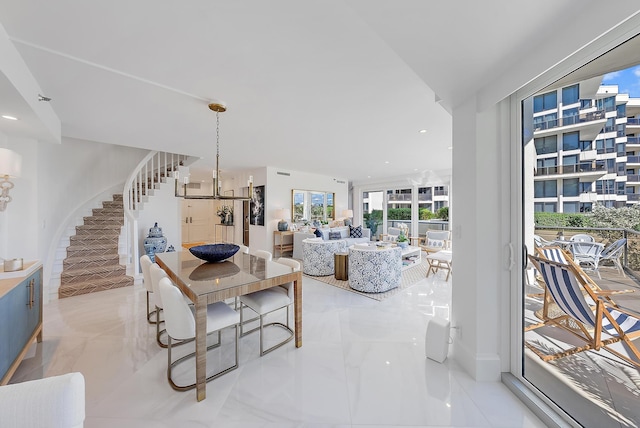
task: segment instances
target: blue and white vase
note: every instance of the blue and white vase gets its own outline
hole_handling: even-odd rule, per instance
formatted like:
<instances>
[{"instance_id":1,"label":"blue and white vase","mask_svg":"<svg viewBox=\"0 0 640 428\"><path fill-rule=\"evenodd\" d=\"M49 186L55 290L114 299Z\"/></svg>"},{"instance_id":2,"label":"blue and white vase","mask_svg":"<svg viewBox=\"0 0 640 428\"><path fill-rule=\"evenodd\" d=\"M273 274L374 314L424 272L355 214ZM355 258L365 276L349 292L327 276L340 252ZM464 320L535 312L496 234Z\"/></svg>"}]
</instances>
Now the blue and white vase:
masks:
<instances>
[{"instance_id":1,"label":"blue and white vase","mask_svg":"<svg viewBox=\"0 0 640 428\"><path fill-rule=\"evenodd\" d=\"M143 241L145 252L150 258L155 263L155 253L160 253L165 251L167 244L167 239L163 236L162 229L158 227L158 223L156 222L153 227L149 229L149 233L147 238Z\"/></svg>"}]
</instances>

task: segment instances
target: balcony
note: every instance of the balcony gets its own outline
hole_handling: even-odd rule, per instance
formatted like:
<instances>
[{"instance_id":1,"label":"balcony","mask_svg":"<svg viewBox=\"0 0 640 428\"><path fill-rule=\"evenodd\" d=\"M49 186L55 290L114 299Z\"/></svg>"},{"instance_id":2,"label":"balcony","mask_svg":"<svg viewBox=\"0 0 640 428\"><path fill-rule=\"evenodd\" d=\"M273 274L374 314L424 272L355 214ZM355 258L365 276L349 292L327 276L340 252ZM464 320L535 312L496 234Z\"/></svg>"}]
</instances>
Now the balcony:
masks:
<instances>
[{"instance_id":1,"label":"balcony","mask_svg":"<svg viewBox=\"0 0 640 428\"><path fill-rule=\"evenodd\" d=\"M640 165L640 156L627 156L627 160L626 162L628 166L631 165Z\"/></svg>"},{"instance_id":2,"label":"balcony","mask_svg":"<svg viewBox=\"0 0 640 428\"><path fill-rule=\"evenodd\" d=\"M627 137L627 140L626 145L628 149L629 147L630 146L640 146L640 137Z\"/></svg>"},{"instance_id":3,"label":"balcony","mask_svg":"<svg viewBox=\"0 0 640 428\"><path fill-rule=\"evenodd\" d=\"M535 170L535 177L543 177L547 178L560 177L565 178L588 177L596 179L608 173L605 165L592 162L582 162L577 164L545 167L540 167Z\"/></svg>"},{"instance_id":4,"label":"balcony","mask_svg":"<svg viewBox=\"0 0 640 428\"><path fill-rule=\"evenodd\" d=\"M534 124L534 137L541 137L555 134L560 131L567 132L571 130L575 130L580 132L580 140L593 140L598 134L606 123L605 112L601 110L593 112L554 119L547 121ZM562 130L558 128L564 128Z\"/></svg>"}]
</instances>

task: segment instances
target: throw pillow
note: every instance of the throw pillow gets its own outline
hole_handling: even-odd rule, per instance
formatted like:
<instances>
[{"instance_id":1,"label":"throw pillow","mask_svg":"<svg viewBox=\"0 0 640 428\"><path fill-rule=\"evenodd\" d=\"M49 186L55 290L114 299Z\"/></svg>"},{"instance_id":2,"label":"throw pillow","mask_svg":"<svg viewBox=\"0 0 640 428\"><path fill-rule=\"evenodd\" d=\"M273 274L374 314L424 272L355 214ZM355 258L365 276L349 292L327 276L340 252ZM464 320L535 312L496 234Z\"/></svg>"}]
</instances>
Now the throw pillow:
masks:
<instances>
[{"instance_id":1,"label":"throw pillow","mask_svg":"<svg viewBox=\"0 0 640 428\"><path fill-rule=\"evenodd\" d=\"M321 228L320 231L324 240L328 240L330 239L329 236L330 229L328 228Z\"/></svg>"},{"instance_id":2,"label":"throw pillow","mask_svg":"<svg viewBox=\"0 0 640 428\"><path fill-rule=\"evenodd\" d=\"M428 247L437 248L444 248L444 245L445 241L443 240L434 240L430 239L427 241L427 245Z\"/></svg>"},{"instance_id":3,"label":"throw pillow","mask_svg":"<svg viewBox=\"0 0 640 428\"><path fill-rule=\"evenodd\" d=\"M321 229L315 229L314 233L316 237L322 238L322 234L320 230Z\"/></svg>"},{"instance_id":4,"label":"throw pillow","mask_svg":"<svg viewBox=\"0 0 640 428\"><path fill-rule=\"evenodd\" d=\"M359 226L355 227L350 225L349 227L350 231L350 235L349 233L350 238L361 238L363 237L362 232L362 226Z\"/></svg>"},{"instance_id":5,"label":"throw pillow","mask_svg":"<svg viewBox=\"0 0 640 428\"><path fill-rule=\"evenodd\" d=\"M341 235L340 232L329 232L329 240L337 240L341 239Z\"/></svg>"}]
</instances>

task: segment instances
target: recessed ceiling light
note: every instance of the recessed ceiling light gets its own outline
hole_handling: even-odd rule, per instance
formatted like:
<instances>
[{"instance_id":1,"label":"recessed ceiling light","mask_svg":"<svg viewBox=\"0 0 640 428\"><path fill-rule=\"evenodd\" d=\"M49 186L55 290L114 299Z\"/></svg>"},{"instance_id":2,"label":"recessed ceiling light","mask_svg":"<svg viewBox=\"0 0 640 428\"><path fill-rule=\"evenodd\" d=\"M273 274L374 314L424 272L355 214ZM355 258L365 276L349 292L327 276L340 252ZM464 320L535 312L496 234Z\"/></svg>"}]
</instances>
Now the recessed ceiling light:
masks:
<instances>
[{"instance_id":1,"label":"recessed ceiling light","mask_svg":"<svg viewBox=\"0 0 640 428\"><path fill-rule=\"evenodd\" d=\"M6 115L2 115L2 118L9 120L13 120L14 121L18 120L18 118L12 116Z\"/></svg>"},{"instance_id":2,"label":"recessed ceiling light","mask_svg":"<svg viewBox=\"0 0 640 428\"><path fill-rule=\"evenodd\" d=\"M422 134L423 134L427 132L427 130L426 129L422 129L418 132Z\"/></svg>"},{"instance_id":3,"label":"recessed ceiling light","mask_svg":"<svg viewBox=\"0 0 640 428\"><path fill-rule=\"evenodd\" d=\"M389 161L385 161L385 164L389 164L390 162Z\"/></svg>"}]
</instances>

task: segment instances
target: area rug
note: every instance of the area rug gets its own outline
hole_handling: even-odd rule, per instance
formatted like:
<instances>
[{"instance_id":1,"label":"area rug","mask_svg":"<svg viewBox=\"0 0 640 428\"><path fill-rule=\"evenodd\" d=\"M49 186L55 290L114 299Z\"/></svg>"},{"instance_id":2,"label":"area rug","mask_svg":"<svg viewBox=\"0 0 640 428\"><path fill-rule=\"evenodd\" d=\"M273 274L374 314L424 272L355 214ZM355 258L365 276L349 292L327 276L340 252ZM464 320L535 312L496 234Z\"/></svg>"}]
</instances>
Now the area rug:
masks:
<instances>
[{"instance_id":1,"label":"area rug","mask_svg":"<svg viewBox=\"0 0 640 428\"><path fill-rule=\"evenodd\" d=\"M426 277L426 273L428 268L428 264L424 258L419 265L407 269L403 271L400 286L385 292L379 293L366 293L355 290L349 287L349 281L336 280L334 275L322 276L312 276L304 275L330 285L376 300L381 301L394 295L415 284Z\"/></svg>"}]
</instances>

